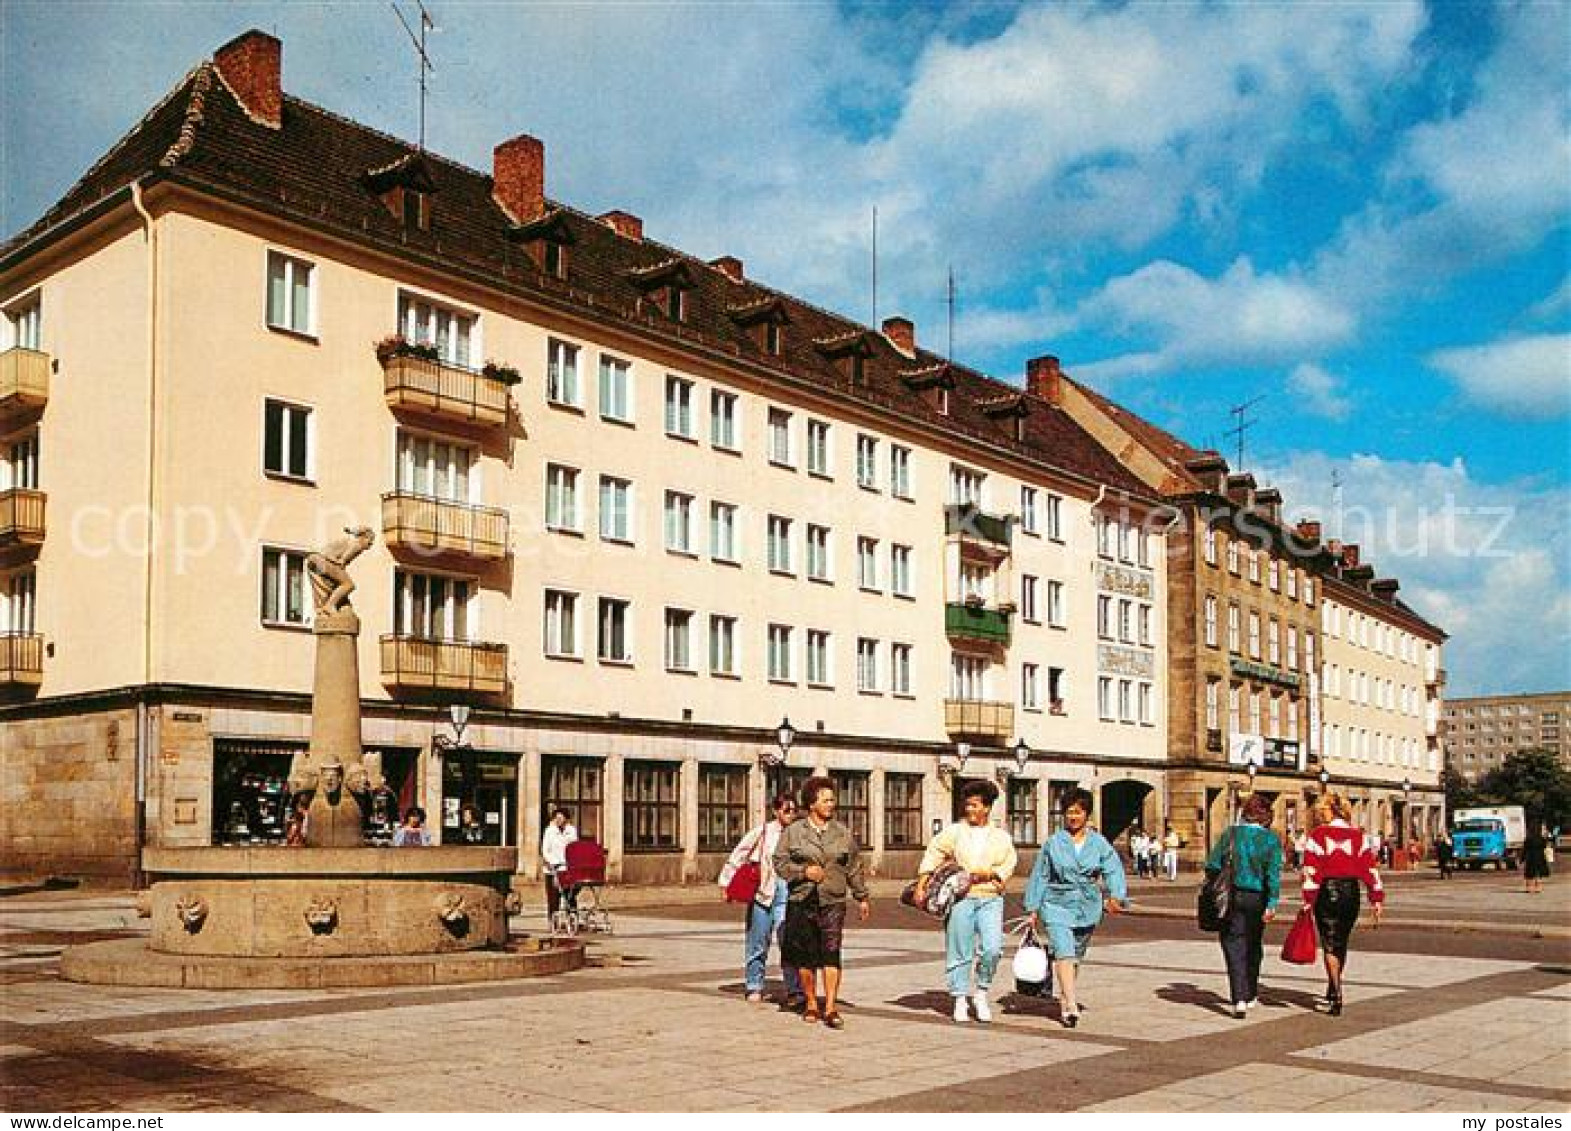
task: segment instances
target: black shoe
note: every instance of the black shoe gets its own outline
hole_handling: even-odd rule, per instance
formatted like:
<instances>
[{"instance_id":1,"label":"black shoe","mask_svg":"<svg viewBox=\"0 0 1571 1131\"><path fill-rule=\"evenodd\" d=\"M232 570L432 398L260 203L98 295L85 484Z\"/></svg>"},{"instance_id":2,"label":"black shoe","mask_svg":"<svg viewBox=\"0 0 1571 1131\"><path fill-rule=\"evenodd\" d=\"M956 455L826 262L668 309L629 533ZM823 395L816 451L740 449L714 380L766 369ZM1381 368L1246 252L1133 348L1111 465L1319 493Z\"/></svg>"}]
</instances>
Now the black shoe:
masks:
<instances>
[{"instance_id":1,"label":"black shoe","mask_svg":"<svg viewBox=\"0 0 1571 1131\"><path fill-rule=\"evenodd\" d=\"M1328 997L1328 1015L1333 1016L1340 1016L1343 1009L1343 1003L1341 995L1339 994L1333 994Z\"/></svg>"}]
</instances>

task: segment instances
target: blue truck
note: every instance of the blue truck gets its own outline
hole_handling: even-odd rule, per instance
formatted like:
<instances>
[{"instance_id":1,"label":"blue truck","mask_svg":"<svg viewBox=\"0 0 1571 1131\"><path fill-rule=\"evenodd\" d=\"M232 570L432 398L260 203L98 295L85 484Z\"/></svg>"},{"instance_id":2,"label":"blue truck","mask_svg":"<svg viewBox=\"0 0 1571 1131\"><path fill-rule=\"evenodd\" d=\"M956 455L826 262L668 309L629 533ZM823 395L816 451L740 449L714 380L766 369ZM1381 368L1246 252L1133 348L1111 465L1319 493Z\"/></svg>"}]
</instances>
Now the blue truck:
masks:
<instances>
[{"instance_id":1,"label":"blue truck","mask_svg":"<svg viewBox=\"0 0 1571 1131\"><path fill-rule=\"evenodd\" d=\"M1456 810L1453 815L1452 839L1454 860L1457 866L1477 870L1492 862L1499 869L1515 869L1520 859L1526 832L1525 814L1522 806L1491 806Z\"/></svg>"}]
</instances>

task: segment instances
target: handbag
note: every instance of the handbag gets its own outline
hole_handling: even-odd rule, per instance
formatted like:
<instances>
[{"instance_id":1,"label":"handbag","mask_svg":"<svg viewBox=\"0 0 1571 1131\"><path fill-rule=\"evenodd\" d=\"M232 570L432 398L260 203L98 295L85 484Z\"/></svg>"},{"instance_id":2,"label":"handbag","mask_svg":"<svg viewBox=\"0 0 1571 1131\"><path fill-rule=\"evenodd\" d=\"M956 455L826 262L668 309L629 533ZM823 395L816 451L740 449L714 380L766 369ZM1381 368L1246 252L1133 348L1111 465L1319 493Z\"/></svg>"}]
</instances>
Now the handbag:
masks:
<instances>
[{"instance_id":1,"label":"handbag","mask_svg":"<svg viewBox=\"0 0 1571 1131\"><path fill-rule=\"evenodd\" d=\"M1212 933L1220 931L1230 912L1233 889L1234 869L1234 851L1236 847L1236 832L1229 829L1228 840L1224 848L1220 867L1215 873L1208 870L1197 894L1197 918L1200 929Z\"/></svg>"},{"instance_id":2,"label":"handbag","mask_svg":"<svg viewBox=\"0 0 1571 1131\"><path fill-rule=\"evenodd\" d=\"M761 858L767 828L761 828L755 847L758 855L750 858L737 868L725 888L725 901L747 905L754 902L762 883Z\"/></svg>"},{"instance_id":3,"label":"handbag","mask_svg":"<svg viewBox=\"0 0 1571 1131\"><path fill-rule=\"evenodd\" d=\"M1014 976L1016 993L1028 996L1051 997L1053 981L1051 965L1047 951L1028 922L1012 961L1012 972Z\"/></svg>"},{"instance_id":4,"label":"handbag","mask_svg":"<svg viewBox=\"0 0 1571 1131\"><path fill-rule=\"evenodd\" d=\"M1309 965L1315 963L1317 956L1317 933L1310 906L1303 906L1299 913L1283 944L1281 955L1283 961L1298 965Z\"/></svg>"},{"instance_id":5,"label":"handbag","mask_svg":"<svg viewBox=\"0 0 1571 1131\"><path fill-rule=\"evenodd\" d=\"M915 899L919 881L913 881L906 886L900 897L900 902L917 909L934 918L943 919L947 916L955 903L967 896L970 886L970 877L967 871L954 862L949 862L940 866L929 875L925 901L919 902Z\"/></svg>"}]
</instances>

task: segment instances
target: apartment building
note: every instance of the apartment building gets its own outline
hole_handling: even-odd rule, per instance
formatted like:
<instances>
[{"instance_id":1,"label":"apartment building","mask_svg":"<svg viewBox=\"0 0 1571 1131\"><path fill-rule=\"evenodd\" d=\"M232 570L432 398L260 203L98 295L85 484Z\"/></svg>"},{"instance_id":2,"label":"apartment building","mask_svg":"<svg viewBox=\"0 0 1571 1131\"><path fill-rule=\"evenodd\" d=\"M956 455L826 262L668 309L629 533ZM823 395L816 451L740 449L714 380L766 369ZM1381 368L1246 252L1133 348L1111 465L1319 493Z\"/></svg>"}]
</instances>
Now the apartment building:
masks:
<instances>
[{"instance_id":1,"label":"apartment building","mask_svg":"<svg viewBox=\"0 0 1571 1131\"><path fill-rule=\"evenodd\" d=\"M1439 708L1445 761L1455 771L1472 782L1498 766L1511 754L1526 750L1543 749L1554 751L1563 764L1571 766L1571 692L1515 694L1445 699Z\"/></svg>"},{"instance_id":2,"label":"apartment building","mask_svg":"<svg viewBox=\"0 0 1571 1131\"><path fill-rule=\"evenodd\" d=\"M1427 844L1445 823L1444 800L1440 777L1445 762L1440 731L1440 698L1446 675L1441 658L1445 635L1398 598L1399 581L1380 577L1362 557L1359 546L1331 541L1322 583L1321 628L1323 647L1320 688L1320 725L1326 771L1351 800L1359 824L1381 834ZM1319 528L1310 522L1306 533L1318 536Z\"/></svg>"},{"instance_id":3,"label":"apartment building","mask_svg":"<svg viewBox=\"0 0 1571 1131\"><path fill-rule=\"evenodd\" d=\"M499 144L489 174L466 168L284 94L279 41L253 30L196 68L39 221L0 250L0 402L12 479L4 499L4 806L0 867L118 877L135 872L140 846L267 842L280 836L287 765L307 741L313 643L304 556L348 525L371 525L378 543L354 564L365 743L382 754L391 809L421 804L446 836L467 804L533 875L543 813L560 804L610 850L613 875L629 883L709 877L772 792L827 771L877 870L905 872L968 776L997 778L1005 794L997 815L1023 846L1040 842L1067 787L1094 788L1104 830L1161 822L1168 746L1166 545L1157 498L1055 403L922 350L907 319L866 328L753 281L733 256L704 262L652 240L628 212L590 216L547 198L544 146L526 135Z\"/></svg>"}]
</instances>

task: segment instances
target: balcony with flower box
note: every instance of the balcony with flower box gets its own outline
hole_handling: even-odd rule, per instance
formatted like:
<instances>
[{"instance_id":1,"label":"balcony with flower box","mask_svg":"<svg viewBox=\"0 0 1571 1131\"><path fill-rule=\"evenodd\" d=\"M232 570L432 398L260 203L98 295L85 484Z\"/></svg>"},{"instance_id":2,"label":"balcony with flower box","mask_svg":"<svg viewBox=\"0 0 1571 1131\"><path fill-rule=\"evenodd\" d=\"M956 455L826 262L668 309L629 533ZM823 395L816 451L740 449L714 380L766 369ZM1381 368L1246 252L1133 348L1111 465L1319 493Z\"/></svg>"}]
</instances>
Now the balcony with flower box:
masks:
<instances>
[{"instance_id":1,"label":"balcony with flower box","mask_svg":"<svg viewBox=\"0 0 1571 1131\"><path fill-rule=\"evenodd\" d=\"M380 665L382 682L387 686L406 690L452 692L486 696L503 695L507 689L507 648L505 644L390 634L380 637Z\"/></svg>"},{"instance_id":2,"label":"balcony with flower box","mask_svg":"<svg viewBox=\"0 0 1571 1131\"><path fill-rule=\"evenodd\" d=\"M499 561L509 553L509 516L505 510L454 501L403 491L395 491L382 495L382 521L384 537L389 547L417 557L455 557L483 561Z\"/></svg>"},{"instance_id":3,"label":"balcony with flower box","mask_svg":"<svg viewBox=\"0 0 1571 1131\"><path fill-rule=\"evenodd\" d=\"M1001 606L990 607L978 601L949 602L945 608L945 622L946 634L951 643L989 648L1008 647L1011 637L1011 615L1014 609Z\"/></svg>"},{"instance_id":4,"label":"balcony with flower box","mask_svg":"<svg viewBox=\"0 0 1571 1131\"><path fill-rule=\"evenodd\" d=\"M458 423L490 428L506 427L511 406L510 387L520 382L517 369L490 361L478 370L444 360L435 346L394 336L376 343L376 354L384 370L384 395L390 408L423 415L445 423Z\"/></svg>"},{"instance_id":5,"label":"balcony with flower box","mask_svg":"<svg viewBox=\"0 0 1571 1131\"><path fill-rule=\"evenodd\" d=\"M1015 707L1012 702L964 699L945 699L945 730L952 738L977 740L987 743L1007 743L1014 735Z\"/></svg>"}]
</instances>

